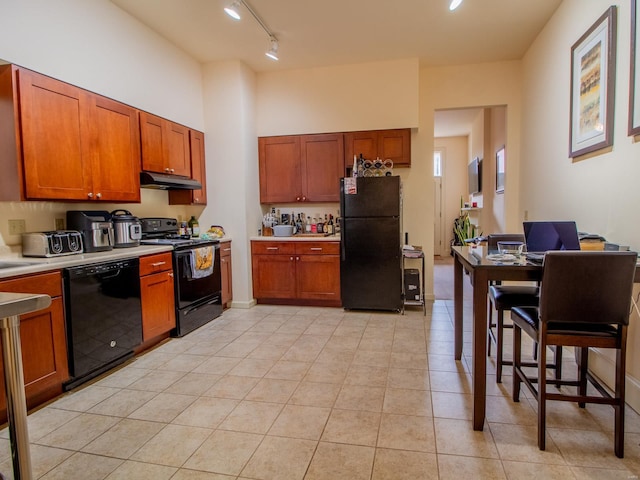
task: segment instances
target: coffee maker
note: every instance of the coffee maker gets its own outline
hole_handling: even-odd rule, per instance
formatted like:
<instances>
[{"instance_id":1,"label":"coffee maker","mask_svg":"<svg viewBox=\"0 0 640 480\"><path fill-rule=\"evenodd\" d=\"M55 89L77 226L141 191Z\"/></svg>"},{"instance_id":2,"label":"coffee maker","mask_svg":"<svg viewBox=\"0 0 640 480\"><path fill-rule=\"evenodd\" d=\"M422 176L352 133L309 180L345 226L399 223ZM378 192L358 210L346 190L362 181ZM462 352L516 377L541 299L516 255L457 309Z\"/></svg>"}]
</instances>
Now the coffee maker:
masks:
<instances>
[{"instance_id":1,"label":"coffee maker","mask_svg":"<svg viewBox=\"0 0 640 480\"><path fill-rule=\"evenodd\" d=\"M67 228L79 231L83 238L84 251L88 253L95 252L112 250L114 243L114 235L113 226L110 213L106 211L67 211Z\"/></svg>"}]
</instances>

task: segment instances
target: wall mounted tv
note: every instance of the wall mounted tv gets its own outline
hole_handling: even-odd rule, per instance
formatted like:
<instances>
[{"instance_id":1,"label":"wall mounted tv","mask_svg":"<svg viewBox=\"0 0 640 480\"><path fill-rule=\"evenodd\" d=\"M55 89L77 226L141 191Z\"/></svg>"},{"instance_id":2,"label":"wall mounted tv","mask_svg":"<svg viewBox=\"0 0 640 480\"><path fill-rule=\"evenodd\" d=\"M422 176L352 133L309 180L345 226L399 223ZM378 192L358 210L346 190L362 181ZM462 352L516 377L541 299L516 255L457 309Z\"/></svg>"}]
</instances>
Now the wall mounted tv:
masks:
<instances>
[{"instance_id":1,"label":"wall mounted tv","mask_svg":"<svg viewBox=\"0 0 640 480\"><path fill-rule=\"evenodd\" d=\"M477 156L469 163L468 168L468 187L469 194L476 194L482 192L482 162Z\"/></svg>"}]
</instances>

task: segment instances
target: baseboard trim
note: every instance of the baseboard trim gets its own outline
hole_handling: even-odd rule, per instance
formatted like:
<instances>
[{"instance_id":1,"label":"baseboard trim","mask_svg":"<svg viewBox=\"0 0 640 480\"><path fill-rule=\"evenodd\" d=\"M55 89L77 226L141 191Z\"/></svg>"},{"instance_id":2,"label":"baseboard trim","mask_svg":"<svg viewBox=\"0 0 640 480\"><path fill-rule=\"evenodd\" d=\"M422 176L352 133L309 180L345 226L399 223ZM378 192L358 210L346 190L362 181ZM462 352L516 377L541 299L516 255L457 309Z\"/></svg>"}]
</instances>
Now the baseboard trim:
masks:
<instances>
[{"instance_id":1,"label":"baseboard trim","mask_svg":"<svg viewBox=\"0 0 640 480\"><path fill-rule=\"evenodd\" d=\"M597 349L590 349L589 356L589 369L595 377L602 382L613 391L615 383L615 362L610 358ZM640 381L627 373L625 387L626 387L625 398L627 405L637 412L640 412Z\"/></svg>"},{"instance_id":2,"label":"baseboard trim","mask_svg":"<svg viewBox=\"0 0 640 480\"><path fill-rule=\"evenodd\" d=\"M245 301L232 301L229 308L248 309L254 307L257 303L255 299L251 299L253 300Z\"/></svg>"}]
</instances>

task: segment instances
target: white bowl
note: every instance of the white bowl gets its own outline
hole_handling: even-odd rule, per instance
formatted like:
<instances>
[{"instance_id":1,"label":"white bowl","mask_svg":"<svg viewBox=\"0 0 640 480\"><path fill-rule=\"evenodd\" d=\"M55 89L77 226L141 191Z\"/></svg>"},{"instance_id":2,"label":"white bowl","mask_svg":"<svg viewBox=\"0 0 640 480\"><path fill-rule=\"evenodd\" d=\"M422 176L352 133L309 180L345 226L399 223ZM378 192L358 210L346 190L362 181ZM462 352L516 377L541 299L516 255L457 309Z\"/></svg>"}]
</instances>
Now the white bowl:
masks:
<instances>
[{"instance_id":1,"label":"white bowl","mask_svg":"<svg viewBox=\"0 0 640 480\"><path fill-rule=\"evenodd\" d=\"M273 228L273 235L279 237L293 236L293 226L291 225L275 225Z\"/></svg>"}]
</instances>

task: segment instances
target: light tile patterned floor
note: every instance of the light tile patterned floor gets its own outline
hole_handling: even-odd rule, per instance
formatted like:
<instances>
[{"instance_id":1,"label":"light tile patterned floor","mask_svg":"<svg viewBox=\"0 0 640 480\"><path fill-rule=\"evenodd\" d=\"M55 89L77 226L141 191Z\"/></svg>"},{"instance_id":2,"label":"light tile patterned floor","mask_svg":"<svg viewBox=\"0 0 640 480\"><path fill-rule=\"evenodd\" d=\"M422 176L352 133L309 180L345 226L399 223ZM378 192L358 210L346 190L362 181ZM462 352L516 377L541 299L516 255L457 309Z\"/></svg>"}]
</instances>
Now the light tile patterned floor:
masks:
<instances>
[{"instance_id":1,"label":"light tile patterned floor","mask_svg":"<svg viewBox=\"0 0 640 480\"><path fill-rule=\"evenodd\" d=\"M173 339L95 382L67 394L28 416L35 478L47 479L260 480L310 480L457 479L461 478L508 479L636 478L640 473L640 416L628 410L625 460L613 456L613 409L605 406L588 406L584 411L571 404L549 403L547 451L540 452L536 445L536 405L526 391L517 405L510 398L511 375L507 368L502 385L496 385L493 359L489 359L487 424L481 433L471 429L470 325L465 327L465 354L461 363L453 360L452 302L442 300L429 305L426 318L418 309L402 314L345 312L341 309L259 306L249 310L228 310L222 317L181 339ZM5 429L0 438L0 471L11 478L8 435ZM572 357L566 352L566 368L571 369Z\"/></svg>"}]
</instances>

